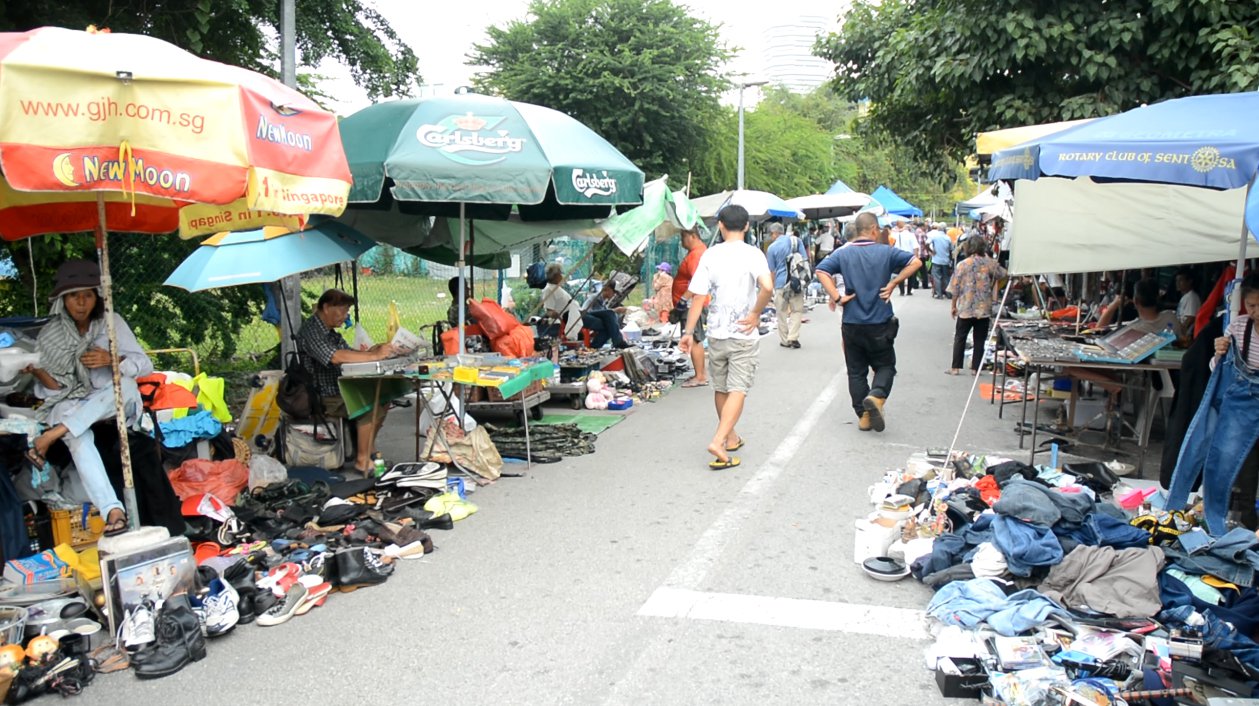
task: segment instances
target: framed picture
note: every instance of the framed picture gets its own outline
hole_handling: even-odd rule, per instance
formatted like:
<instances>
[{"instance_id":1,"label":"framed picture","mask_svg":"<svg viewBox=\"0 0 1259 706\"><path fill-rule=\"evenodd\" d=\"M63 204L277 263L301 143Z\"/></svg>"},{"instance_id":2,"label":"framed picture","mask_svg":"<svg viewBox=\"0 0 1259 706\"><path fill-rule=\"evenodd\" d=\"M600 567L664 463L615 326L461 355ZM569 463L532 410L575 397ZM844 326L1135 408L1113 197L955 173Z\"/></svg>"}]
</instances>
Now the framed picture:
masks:
<instances>
[{"instance_id":1,"label":"framed picture","mask_svg":"<svg viewBox=\"0 0 1259 706\"><path fill-rule=\"evenodd\" d=\"M101 559L103 587L108 618L112 634L117 638L124 618L138 609L150 611L154 615L169 596L193 590L196 565L187 537L175 537L158 544L124 554L114 554Z\"/></svg>"}]
</instances>

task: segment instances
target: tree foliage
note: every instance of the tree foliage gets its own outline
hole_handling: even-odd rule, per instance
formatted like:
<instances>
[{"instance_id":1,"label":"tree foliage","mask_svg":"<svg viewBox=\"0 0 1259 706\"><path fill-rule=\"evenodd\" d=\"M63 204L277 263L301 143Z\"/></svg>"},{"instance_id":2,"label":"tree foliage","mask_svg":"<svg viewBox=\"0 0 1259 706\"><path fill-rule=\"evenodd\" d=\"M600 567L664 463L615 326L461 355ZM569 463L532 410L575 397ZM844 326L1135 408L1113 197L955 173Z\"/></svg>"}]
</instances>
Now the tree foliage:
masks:
<instances>
[{"instance_id":1,"label":"tree foliage","mask_svg":"<svg viewBox=\"0 0 1259 706\"><path fill-rule=\"evenodd\" d=\"M203 57L278 76L279 64L279 0L38 0L29 2L0 4L0 31L22 31L50 25L81 29L91 24L118 32L145 34L171 42ZM338 0L334 2L297 2L296 39L300 60L306 66L315 66L326 58L338 59L349 68L354 81L366 91L370 99L410 94L419 81L416 55L400 40L386 19L364 0Z\"/></svg>"},{"instance_id":2,"label":"tree foliage","mask_svg":"<svg viewBox=\"0 0 1259 706\"><path fill-rule=\"evenodd\" d=\"M714 117L720 114L719 97L729 84L717 71L729 56L715 26L687 14L684 8L668 0L533 0L527 20L489 28L487 43L475 46L468 64L486 67L473 81L478 90L515 100L543 105L569 114L595 130L652 178L665 173L683 174L707 145L707 134Z\"/></svg>"},{"instance_id":3,"label":"tree foliage","mask_svg":"<svg viewBox=\"0 0 1259 706\"><path fill-rule=\"evenodd\" d=\"M1259 3L1230 0L1061 0L1052 3L1034 0L857 0L843 18L839 31L819 41L817 53L837 64L833 87L848 100L871 100L869 126L931 158L943 153L958 157L973 151L973 135L979 131L1067 119L1103 116L1167 98L1196 94L1259 89Z\"/></svg>"},{"instance_id":4,"label":"tree foliage","mask_svg":"<svg viewBox=\"0 0 1259 706\"><path fill-rule=\"evenodd\" d=\"M759 105L745 113L745 180L747 188L769 191L785 198L823 192L838 178L856 190L869 193L883 183L926 211L950 212L957 201L972 196L961 163L947 160L920 161L911 150L880 135L857 131L858 107L824 86L804 95L779 88L767 88ZM692 194L703 194L734 188L737 166L737 113L726 107L710 134L710 146L694 167Z\"/></svg>"}]
</instances>

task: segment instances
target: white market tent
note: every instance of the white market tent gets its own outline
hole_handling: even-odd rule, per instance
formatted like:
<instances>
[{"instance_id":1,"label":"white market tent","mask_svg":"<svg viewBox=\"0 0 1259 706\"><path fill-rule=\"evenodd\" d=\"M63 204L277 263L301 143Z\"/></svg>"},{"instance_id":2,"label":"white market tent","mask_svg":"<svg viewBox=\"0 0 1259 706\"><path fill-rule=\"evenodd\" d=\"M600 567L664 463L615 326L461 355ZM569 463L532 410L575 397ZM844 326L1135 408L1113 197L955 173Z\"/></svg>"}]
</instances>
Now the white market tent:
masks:
<instances>
[{"instance_id":1,"label":"white market tent","mask_svg":"<svg viewBox=\"0 0 1259 706\"><path fill-rule=\"evenodd\" d=\"M1246 188L1214 190L1182 185L1151 183L1110 183L1101 188L1088 177L1072 178L1046 178L1016 181L1009 269L1012 274L1077 273L1227 261L1238 257L1238 215L1244 211ZM1259 257L1259 245L1248 238L1247 257Z\"/></svg>"}]
</instances>

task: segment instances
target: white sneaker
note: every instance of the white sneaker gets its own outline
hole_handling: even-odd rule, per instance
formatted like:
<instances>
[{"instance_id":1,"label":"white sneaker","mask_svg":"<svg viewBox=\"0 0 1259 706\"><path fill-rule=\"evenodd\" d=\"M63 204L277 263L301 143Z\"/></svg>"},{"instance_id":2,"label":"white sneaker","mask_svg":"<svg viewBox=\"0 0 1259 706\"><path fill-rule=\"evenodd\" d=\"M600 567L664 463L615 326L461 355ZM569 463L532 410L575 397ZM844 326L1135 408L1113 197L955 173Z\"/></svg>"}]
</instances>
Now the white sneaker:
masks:
<instances>
[{"instance_id":1,"label":"white sneaker","mask_svg":"<svg viewBox=\"0 0 1259 706\"><path fill-rule=\"evenodd\" d=\"M221 579L214 579L209 585L209 594L204 598L200 607L194 607L200 620L203 633L206 637L216 637L225 634L234 628L239 621L239 595L231 585Z\"/></svg>"},{"instance_id":2,"label":"white sneaker","mask_svg":"<svg viewBox=\"0 0 1259 706\"><path fill-rule=\"evenodd\" d=\"M155 640L154 609L151 603L145 601L131 609L124 617L119 629L120 638L124 646L128 648L137 648Z\"/></svg>"},{"instance_id":3,"label":"white sneaker","mask_svg":"<svg viewBox=\"0 0 1259 706\"><path fill-rule=\"evenodd\" d=\"M279 625L291 619L307 595L308 588L299 581L292 584L280 602L264 613L256 618L256 623L262 627Z\"/></svg>"}]
</instances>

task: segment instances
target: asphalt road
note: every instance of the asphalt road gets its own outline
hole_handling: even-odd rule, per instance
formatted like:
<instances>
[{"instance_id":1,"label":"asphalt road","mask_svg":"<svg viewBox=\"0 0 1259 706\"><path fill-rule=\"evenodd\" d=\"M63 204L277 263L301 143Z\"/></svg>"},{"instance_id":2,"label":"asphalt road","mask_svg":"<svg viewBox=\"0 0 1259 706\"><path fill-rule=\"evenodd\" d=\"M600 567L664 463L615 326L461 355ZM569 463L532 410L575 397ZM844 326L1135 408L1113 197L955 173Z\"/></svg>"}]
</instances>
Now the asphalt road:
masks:
<instances>
[{"instance_id":1,"label":"asphalt road","mask_svg":"<svg viewBox=\"0 0 1259 706\"><path fill-rule=\"evenodd\" d=\"M503 478L471 496L481 510L449 531L433 534L439 550L422 560L404 562L386 585L334 596L324 606L279 627L243 626L210 644L208 658L163 681L141 682L128 673L102 677L82 697L101 704L261 703L656 704L945 704L922 660L927 641L921 614L931 592L912 580L889 584L868 579L852 561L854 519L869 512L866 487L917 450L950 444L973 378L947 376L952 326L946 303L921 293L893 300L902 321L898 350L900 372L886 409L888 428L884 433L858 432L848 399L837 315L820 306L803 329L801 350L780 349L774 336L762 339L759 375L739 429L747 441L740 469L707 471L705 448L715 423L710 389L675 389L656 403L638 407L599 438L597 454L534 468L525 478ZM1017 448L1011 417L998 422L994 406L976 401L961 434L961 448L997 453ZM408 414L396 414L382 439L387 458L403 460L413 453Z\"/></svg>"}]
</instances>

